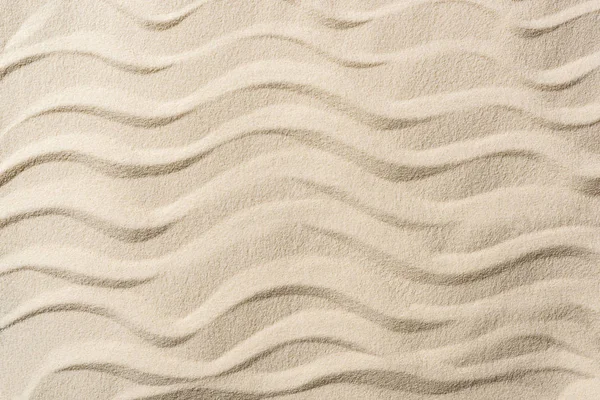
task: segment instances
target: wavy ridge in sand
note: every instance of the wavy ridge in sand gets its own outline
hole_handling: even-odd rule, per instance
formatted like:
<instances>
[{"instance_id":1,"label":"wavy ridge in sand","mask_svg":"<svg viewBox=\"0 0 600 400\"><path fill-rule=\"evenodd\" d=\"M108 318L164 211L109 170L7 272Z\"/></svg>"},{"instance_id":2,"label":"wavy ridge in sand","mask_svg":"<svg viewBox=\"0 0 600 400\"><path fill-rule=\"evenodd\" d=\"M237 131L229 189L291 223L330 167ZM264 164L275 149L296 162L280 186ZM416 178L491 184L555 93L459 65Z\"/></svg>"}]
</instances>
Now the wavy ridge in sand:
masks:
<instances>
[{"instance_id":1,"label":"wavy ridge in sand","mask_svg":"<svg viewBox=\"0 0 600 400\"><path fill-rule=\"evenodd\" d=\"M593 125L600 121L600 102L593 102L577 107L551 107L535 91L505 87L488 87L419 97L408 100L398 101L372 96L367 101L359 95L358 89L347 81L342 81L339 76L320 66L303 63L270 60L256 62L237 68L214 80L187 97L167 102L158 102L130 95L119 90L91 87L72 87L58 93L51 94L35 103L0 133L0 137L4 137L17 126L31 119L52 113L74 112L88 114L116 121L128 125L150 128L169 124L191 113L206 104L226 97L262 88L288 91L316 98L335 110L344 111L359 121L379 129L392 129L428 120L455 112L477 110L491 107L517 111L525 114L550 127L565 128Z\"/></svg>"},{"instance_id":2,"label":"wavy ridge in sand","mask_svg":"<svg viewBox=\"0 0 600 400\"><path fill-rule=\"evenodd\" d=\"M476 40L432 41L420 46L392 53L359 54L349 55L337 51L320 38L321 34L298 27L273 25L259 25L218 38L197 49L174 55L152 55L140 54L134 49L127 49L122 46L117 38L96 33L79 33L16 49L10 52L5 53L0 61L0 76L39 60L52 56L73 54L92 57L124 70L136 73L147 74L162 71L177 65L204 58L229 46L245 40L270 39L289 42L303 46L342 66L356 68L370 68L413 60L417 61L442 55L475 55L499 65L510 75L515 77L527 86L543 90L557 90L574 85L599 68L600 64L600 51L590 54L556 68L544 70L531 70L524 66L514 66L505 60L505 55L495 49L495 42Z\"/></svg>"},{"instance_id":3,"label":"wavy ridge in sand","mask_svg":"<svg viewBox=\"0 0 600 400\"><path fill-rule=\"evenodd\" d=\"M393 353L395 337L393 333L354 315L339 312L306 311L284 319L242 342L217 359L207 362L191 362L187 360L170 358L158 350L119 343L81 343L79 348L69 348L58 350L38 373L39 378L31 381L29 393L48 374L70 369L84 369L105 371L140 383L160 385L194 381L200 381L204 378L217 377L243 369L248 364L289 343L305 341L331 342L354 351L353 355L362 358L359 353L375 355L385 349ZM463 374L461 369L472 369L472 366L465 366L451 360L465 358L468 354L483 352L485 348L501 347L505 342L526 341L534 337L545 341L560 350L548 351L547 357L553 354L559 355L559 360L555 365L576 374L593 375L594 362L584 361L588 368L581 368L581 363L570 363L571 360L585 360L585 356L569 355L569 344L574 338L555 334L541 334L539 326L516 325L506 329L500 329L480 337L464 346L463 343L397 355L400 361L393 368L399 373L420 375L419 379L431 382L456 379ZM153 361L135 360L134 355L145 352L150 354ZM540 351L530 357L544 366L545 355ZM369 369L368 358L364 358L359 368ZM505 360L518 359L521 355L511 356L507 352ZM493 374L501 375L502 368L497 365ZM481 360L492 364L492 360ZM158 364L153 360L161 360Z\"/></svg>"},{"instance_id":4,"label":"wavy ridge in sand","mask_svg":"<svg viewBox=\"0 0 600 400\"><path fill-rule=\"evenodd\" d=\"M235 119L217 128L208 136L193 144L178 148L150 149L124 149L125 145L117 140L97 135L69 134L54 137L34 143L9 156L0 166L0 183L5 183L24 170L43 163L62 161L78 162L113 176L132 178L172 173L193 165L218 148L247 137L259 135L274 135L291 137L311 147L327 151L353 162L370 172L389 180L407 180L423 178L475 160L509 155L513 155L546 160L568 170L578 179L597 179L600 174L600 157L575 147L568 141L555 136L533 131L519 131L491 134L479 139L467 140L436 148L414 151L393 147L394 143L383 135L379 137L367 133L366 127L338 114L329 114L315 108L290 105L277 105L267 107Z\"/></svg>"},{"instance_id":5,"label":"wavy ridge in sand","mask_svg":"<svg viewBox=\"0 0 600 400\"><path fill-rule=\"evenodd\" d=\"M301 1L294 0L287 0L290 4L299 5L325 25L331 28L340 29L353 28L387 16L401 13L409 9L443 3L461 3L472 7L476 7L495 14L504 15L506 10L494 2L482 0L413 0L402 2L395 2L372 10L360 12L350 12L339 15L334 15L323 9L311 6L303 6ZM515 18L509 21L509 25L515 33L523 35L535 35L549 32L563 25L589 14L595 13L600 10L600 3L596 0L589 0L555 13L531 20L522 20ZM150 16L141 14L114 0L103 0L146 29L163 30L175 27L207 4L217 0L199 0L172 12Z\"/></svg>"}]
</instances>

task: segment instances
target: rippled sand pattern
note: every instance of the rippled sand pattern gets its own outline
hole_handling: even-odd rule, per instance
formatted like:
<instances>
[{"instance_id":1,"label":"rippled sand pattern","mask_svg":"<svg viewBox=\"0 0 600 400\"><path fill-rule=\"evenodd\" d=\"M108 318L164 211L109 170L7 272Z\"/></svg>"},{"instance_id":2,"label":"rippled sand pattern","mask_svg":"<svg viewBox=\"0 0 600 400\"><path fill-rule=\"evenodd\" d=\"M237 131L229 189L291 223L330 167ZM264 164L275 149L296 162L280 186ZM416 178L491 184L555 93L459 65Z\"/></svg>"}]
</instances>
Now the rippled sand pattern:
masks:
<instances>
[{"instance_id":1,"label":"rippled sand pattern","mask_svg":"<svg viewBox=\"0 0 600 400\"><path fill-rule=\"evenodd\" d=\"M0 0L0 400L384 399L463 400L600 399L600 0Z\"/></svg>"}]
</instances>

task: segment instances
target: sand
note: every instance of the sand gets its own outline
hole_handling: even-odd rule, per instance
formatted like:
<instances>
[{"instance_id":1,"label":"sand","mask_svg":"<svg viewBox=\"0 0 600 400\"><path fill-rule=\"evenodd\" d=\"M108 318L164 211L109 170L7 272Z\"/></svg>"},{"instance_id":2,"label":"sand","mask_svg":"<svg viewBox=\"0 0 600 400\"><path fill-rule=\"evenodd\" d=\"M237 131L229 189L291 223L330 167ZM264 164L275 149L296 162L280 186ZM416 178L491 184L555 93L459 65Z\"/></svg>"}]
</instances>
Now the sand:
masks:
<instances>
[{"instance_id":1,"label":"sand","mask_svg":"<svg viewBox=\"0 0 600 400\"><path fill-rule=\"evenodd\" d=\"M0 399L39 400L123 399L455 399L599 399L600 387L600 0L491 0L0 0Z\"/></svg>"}]
</instances>

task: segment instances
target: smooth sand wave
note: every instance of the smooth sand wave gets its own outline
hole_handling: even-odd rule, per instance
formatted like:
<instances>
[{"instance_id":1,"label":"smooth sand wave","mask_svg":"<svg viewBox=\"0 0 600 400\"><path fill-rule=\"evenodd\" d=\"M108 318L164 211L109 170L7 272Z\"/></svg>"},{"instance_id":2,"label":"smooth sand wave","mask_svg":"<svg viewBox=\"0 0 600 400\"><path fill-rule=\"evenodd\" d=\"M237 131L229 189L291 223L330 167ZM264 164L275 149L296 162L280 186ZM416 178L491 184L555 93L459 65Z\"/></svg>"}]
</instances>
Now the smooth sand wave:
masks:
<instances>
[{"instance_id":1,"label":"smooth sand wave","mask_svg":"<svg viewBox=\"0 0 600 400\"><path fill-rule=\"evenodd\" d=\"M390 15L401 13L412 8L422 6L429 6L442 3L461 3L487 11L501 16L506 15L505 9L494 2L482 0L413 0L402 2L395 2L370 11L354 12L339 15L335 15L323 9L312 6L305 6L302 2L294 0L287 0L292 4L298 5L326 26L338 29L347 29L356 27ZM546 33L588 14L600 11L600 3L596 0L590 0L534 20L522 20L514 17L509 19L509 25L516 34L531 35ZM165 30L176 26L192 15L202 7L215 0L198 0L188 5L169 13L153 15L143 15L137 12L115 0L103 0L114 7L124 15L130 18L144 28L158 30Z\"/></svg>"},{"instance_id":2,"label":"smooth sand wave","mask_svg":"<svg viewBox=\"0 0 600 400\"><path fill-rule=\"evenodd\" d=\"M218 358L207 362L173 358L156 349L116 342L108 343L97 342L85 343L58 350L48 358L48 362L35 374L36 378L32 379L23 398L29 398L41 381L52 374L73 370L98 370L143 384L160 385L194 381L213 376L221 376L243 370L249 365L279 348L298 341L330 342L347 349L366 354L385 356L393 353L395 359L400 359L407 375L412 371L419 371L416 375L439 376L445 374L438 371L440 364L449 370L465 368L471 355L485 354L485 350L522 341L530 350L521 350L522 354L512 355L510 345L498 357L508 359L539 352L535 342L526 340L534 338L548 343L548 347L577 354L568 343L575 341L573 337L560 334L560 329L555 329L556 333L543 335L539 325L518 325L502 328L471 341L443 347L399 354L394 350L396 340L394 333L353 315L342 312L308 311L295 314L268 327L237 345ZM135 354L149 354L146 359L137 359ZM478 360L481 364L497 360ZM460 364L453 362L453 358L463 360ZM585 342L582 337L577 342ZM584 360L586 355L579 355ZM436 372L428 371L431 367Z\"/></svg>"},{"instance_id":3,"label":"smooth sand wave","mask_svg":"<svg viewBox=\"0 0 600 400\"><path fill-rule=\"evenodd\" d=\"M349 212L361 220L368 216L381 231L394 232L391 227L422 226L438 226L463 221L476 213L474 207L489 204L490 200L503 196L509 198L518 191L522 195L534 190L539 194L546 192L580 203L585 200L585 195L579 195L566 188L537 186L517 188L505 188L460 200L439 203L399 194L396 185L388 179L381 179L348 162L319 151L312 152L315 162L323 164L321 168L299 171L294 165L294 159L300 162L307 162L311 153L298 154L292 150L279 153L272 153L252 160L248 163L219 175L194 192L186 195L167 205L153 209L141 208L123 203L115 210L115 202L97 195L98 189L93 186L78 185L67 190L68 183L51 183L43 186L44 196L39 196L42 186L20 190L5 196L0 202L4 211L0 213L0 222L3 227L28 219L46 215L60 215L80 221L112 237L127 241L146 241L166 232L169 228L183 220L194 210L199 210L223 198L223 193L238 189L235 185L258 185L253 180L256 175L261 180L277 178L293 179L304 182L332 196L332 200L299 200L272 205L257 206L254 210L284 210L289 213L309 207L323 207L334 213ZM313 208L294 216L296 222L344 233L344 228L333 228L346 223L332 222L327 229L316 215L318 208ZM357 179L378 189L378 197L366 196L350 191ZM347 169L354 168L356 178L344 182L336 171L329 168L336 164ZM359 213L367 214L359 218ZM254 218L240 216L235 218ZM261 171L259 176L254 171Z\"/></svg>"},{"instance_id":4,"label":"smooth sand wave","mask_svg":"<svg viewBox=\"0 0 600 400\"><path fill-rule=\"evenodd\" d=\"M325 357L315 362L293 369L276 373L248 374L240 373L193 384L156 387L141 387L118 395L116 399L166 398L195 393L203 389L211 389L215 395L231 393L264 397L302 392L326 384L337 382L348 382L387 387L400 391L437 395L455 392L470 386L483 384L495 381L510 380L521 375L550 370L562 370L579 377L595 376L597 369L594 363L568 353L551 351L539 354L527 355L490 363L483 368L467 367L450 371L444 371L440 368L428 369L425 377L418 379L402 367L403 362L396 362L372 356L348 352Z\"/></svg>"},{"instance_id":5,"label":"smooth sand wave","mask_svg":"<svg viewBox=\"0 0 600 400\"><path fill-rule=\"evenodd\" d=\"M405 181L422 178L449 170L461 165L482 159L511 155L543 160L560 166L569 171L576 182L589 184L600 177L600 156L577 148L567 141L556 136L533 131L506 132L426 150L416 151L400 148L387 138L370 134L365 127L342 115L328 113L315 108L296 105L276 105L261 109L224 124L196 143L184 147L159 149L125 149L124 143L104 136L79 134L63 135L36 142L12 154L0 164L0 185L14 179L20 172L43 163L54 162L77 162L112 176L132 178L173 173L189 167L224 145L255 135L277 135L291 137L309 146L330 152L355 163L370 172L388 180Z\"/></svg>"},{"instance_id":6,"label":"smooth sand wave","mask_svg":"<svg viewBox=\"0 0 600 400\"><path fill-rule=\"evenodd\" d=\"M396 260L400 270L399 274L409 279L431 284L446 285L460 285L479 280L486 279L510 269L517 269L524 261L544 257L579 256L585 258L597 259L600 255L600 245L597 239L599 228L575 226L544 230L523 235L477 251L466 253L446 253L436 254L418 261L413 257L404 257L381 246L374 246L371 242L349 232L339 232L338 235L347 237L349 242L376 250L383 255ZM115 287L128 287L145 283L157 278L168 264L172 269L176 264L185 265L186 260L193 260L199 257L197 249L205 242L218 238L219 233L223 232L227 235L228 231L218 226L209 230L204 237L181 249L162 258L136 262L113 259L74 248L53 246L47 247L32 247L0 259L0 276L25 270L33 270L82 284ZM224 245L232 245L240 239L232 237ZM232 223L228 221L230 226L238 223L239 219L234 218ZM41 254L45 254L43 262L38 261ZM344 259L340 264L348 264Z\"/></svg>"},{"instance_id":7,"label":"smooth sand wave","mask_svg":"<svg viewBox=\"0 0 600 400\"><path fill-rule=\"evenodd\" d=\"M254 40L267 38L301 45L321 55L326 59L342 66L354 68L371 68L385 65L410 61L416 62L426 59L433 59L442 55L473 55L492 61L494 65L500 65L509 75L517 78L523 85L542 90L555 90L567 88L579 82L600 67L600 52L596 52L577 59L559 67L545 70L532 70L525 66L514 65L506 60L506 55L499 51L495 42L476 40L433 41L420 46L392 53L346 54L338 51L324 40L321 33L297 26L270 24L262 24L220 37L197 49L174 55L149 55L141 53L135 49L124 48L117 38L95 32L73 34L5 52L0 59L0 77L29 64L48 57L72 54L93 57L126 71L143 74L159 72L180 64L208 57L213 54L241 41Z\"/></svg>"},{"instance_id":8,"label":"smooth sand wave","mask_svg":"<svg viewBox=\"0 0 600 400\"><path fill-rule=\"evenodd\" d=\"M71 288L45 293L19 306L0 320L0 332L41 314L72 311L99 315L123 326L139 337L158 346L173 346L189 340L203 327L243 304L269 297L275 297L293 294L326 298L346 309L390 329L408 332L417 332L456 323L492 321L496 323L524 319L554 319L571 314L582 324L597 327L598 306L596 300L590 298L598 290L597 285L587 285L580 281L570 280L543 281L533 285L520 287L497 295L464 304L448 306L439 306L410 304L401 308L402 300L396 297L395 302L385 299L375 298L376 292L360 292L356 286L341 286L331 281L331 275L325 281L316 282L304 273L293 275L291 270L287 269L288 276L272 282L263 282L266 275L253 270L236 277L224 285L197 309L181 319L170 321L156 316L152 308L131 310L129 304L141 304L125 295L119 296L102 292L93 292L86 288ZM565 289L579 287L575 293L564 293ZM273 263L261 269L277 266L281 272L281 264Z\"/></svg>"},{"instance_id":9,"label":"smooth sand wave","mask_svg":"<svg viewBox=\"0 0 600 400\"><path fill-rule=\"evenodd\" d=\"M393 101L370 95L367 102L364 93L360 93L354 85L321 66L280 60L271 60L252 63L239 67L212 81L194 93L186 97L168 102L158 102L142 98L134 97L127 93L112 89L88 87L72 87L58 93L51 94L33 104L2 131L0 137L4 138L15 127L33 118L52 113L76 112L97 116L119 122L123 124L148 128L167 125L191 113L205 104L217 101L227 96L261 88L283 90L307 95L317 99L333 109L345 112L355 119L379 129L393 129L461 111L477 110L491 107L517 111L533 118L542 124L558 128L580 127L594 125L600 120L600 102L594 102L578 107L554 107L532 90L503 87L480 88L420 97L402 101Z\"/></svg>"}]
</instances>

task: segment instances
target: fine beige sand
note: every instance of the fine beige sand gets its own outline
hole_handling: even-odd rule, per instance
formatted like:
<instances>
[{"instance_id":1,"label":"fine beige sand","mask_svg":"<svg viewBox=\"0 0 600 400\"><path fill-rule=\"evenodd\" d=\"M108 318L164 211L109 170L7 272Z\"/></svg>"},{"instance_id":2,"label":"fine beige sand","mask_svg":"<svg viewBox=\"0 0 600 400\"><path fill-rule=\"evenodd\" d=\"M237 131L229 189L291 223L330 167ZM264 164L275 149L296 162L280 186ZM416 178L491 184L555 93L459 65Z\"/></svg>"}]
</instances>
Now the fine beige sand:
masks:
<instances>
[{"instance_id":1,"label":"fine beige sand","mask_svg":"<svg viewBox=\"0 0 600 400\"><path fill-rule=\"evenodd\" d=\"M0 400L382 399L463 400L600 399L600 0L0 0Z\"/></svg>"}]
</instances>

